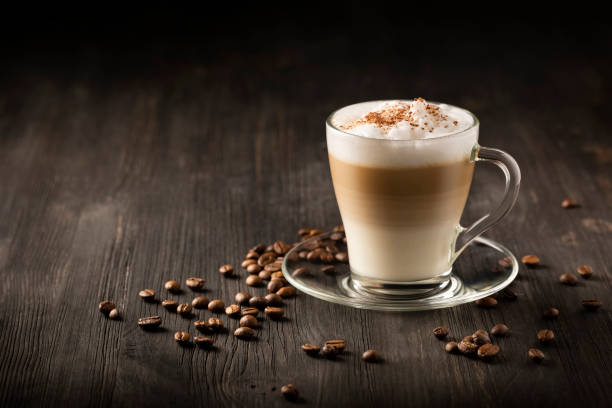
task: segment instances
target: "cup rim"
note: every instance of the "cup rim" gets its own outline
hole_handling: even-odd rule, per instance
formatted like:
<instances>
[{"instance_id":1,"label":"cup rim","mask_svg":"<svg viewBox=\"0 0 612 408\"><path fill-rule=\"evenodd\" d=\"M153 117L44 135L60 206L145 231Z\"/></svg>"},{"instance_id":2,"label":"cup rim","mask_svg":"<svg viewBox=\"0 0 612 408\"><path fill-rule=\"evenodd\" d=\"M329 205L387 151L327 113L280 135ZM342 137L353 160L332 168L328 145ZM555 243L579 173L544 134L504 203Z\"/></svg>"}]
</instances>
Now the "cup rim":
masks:
<instances>
[{"instance_id":1,"label":"cup rim","mask_svg":"<svg viewBox=\"0 0 612 408\"><path fill-rule=\"evenodd\" d=\"M444 103L446 105L457 109L467 114L472 118L473 122L468 128L452 133L437 137L430 138L410 139L390 139L382 137L369 137L348 132L335 126L332 122L333 117L340 111L349 107L366 103L382 103L392 101L410 101L413 99L385 99L381 100L369 100L346 105L335 110L326 118L326 125L339 132L347 136L363 139L371 140L375 140L383 142L404 143L421 143L425 141L431 142L441 140L445 140L461 136L479 126L479 120L474 114L466 109L453 105ZM427 101L427 103L433 104L438 106L443 103L433 101Z\"/></svg>"}]
</instances>

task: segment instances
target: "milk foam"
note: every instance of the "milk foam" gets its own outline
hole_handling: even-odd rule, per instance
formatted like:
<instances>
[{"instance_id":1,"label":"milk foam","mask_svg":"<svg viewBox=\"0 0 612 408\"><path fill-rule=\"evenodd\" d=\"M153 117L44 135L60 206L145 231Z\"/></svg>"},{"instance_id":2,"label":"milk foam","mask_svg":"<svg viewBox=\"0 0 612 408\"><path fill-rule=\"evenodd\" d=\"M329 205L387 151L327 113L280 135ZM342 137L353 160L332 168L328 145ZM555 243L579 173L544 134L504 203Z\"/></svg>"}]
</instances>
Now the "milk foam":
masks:
<instances>
[{"instance_id":1,"label":"milk foam","mask_svg":"<svg viewBox=\"0 0 612 408\"><path fill-rule=\"evenodd\" d=\"M419 98L413 101L398 100L365 102L345 107L334 113L327 125L327 141L329 153L342 160L367 166L394 167L412 167L445 163L469 158L478 138L478 125L470 113L460 108L444 104L430 104Z\"/></svg>"}]
</instances>

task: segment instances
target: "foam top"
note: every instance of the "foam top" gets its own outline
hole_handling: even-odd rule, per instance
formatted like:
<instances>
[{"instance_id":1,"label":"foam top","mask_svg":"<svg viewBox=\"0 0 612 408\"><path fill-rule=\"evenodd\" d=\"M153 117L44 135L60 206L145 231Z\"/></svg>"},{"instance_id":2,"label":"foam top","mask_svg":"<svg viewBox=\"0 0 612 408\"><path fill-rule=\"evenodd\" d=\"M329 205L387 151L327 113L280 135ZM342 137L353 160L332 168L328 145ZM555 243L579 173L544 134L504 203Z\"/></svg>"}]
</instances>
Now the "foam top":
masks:
<instances>
[{"instance_id":1,"label":"foam top","mask_svg":"<svg viewBox=\"0 0 612 408\"><path fill-rule=\"evenodd\" d=\"M427 103L423 98L417 98L412 101L398 100L366 102L348 106L337 111L330 120L332 126L327 125L327 140L329 153L339 159L363 165L389 167L406 167L445 163L469 158L478 137L478 126L469 112L451 105ZM357 136L362 137L352 137L346 133Z\"/></svg>"}]
</instances>

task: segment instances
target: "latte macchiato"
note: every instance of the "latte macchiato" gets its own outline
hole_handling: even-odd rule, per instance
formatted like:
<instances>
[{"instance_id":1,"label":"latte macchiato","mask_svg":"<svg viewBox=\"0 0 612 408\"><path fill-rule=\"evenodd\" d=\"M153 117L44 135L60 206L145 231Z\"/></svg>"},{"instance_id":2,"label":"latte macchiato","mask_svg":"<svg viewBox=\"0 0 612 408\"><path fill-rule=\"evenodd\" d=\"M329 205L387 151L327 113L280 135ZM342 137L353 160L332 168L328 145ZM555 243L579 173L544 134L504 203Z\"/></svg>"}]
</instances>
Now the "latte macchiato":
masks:
<instances>
[{"instance_id":1,"label":"latte macchiato","mask_svg":"<svg viewBox=\"0 0 612 408\"><path fill-rule=\"evenodd\" d=\"M355 279L394 283L409 283L445 277L450 273L459 223L469 192L474 165L471 159L478 137L478 123L470 113L457 107L441 104L431 104L419 98L412 101L395 101L367 102L346 107L332 114L327 124L327 139L331 172L336 196L346 232L351 271Z\"/></svg>"}]
</instances>

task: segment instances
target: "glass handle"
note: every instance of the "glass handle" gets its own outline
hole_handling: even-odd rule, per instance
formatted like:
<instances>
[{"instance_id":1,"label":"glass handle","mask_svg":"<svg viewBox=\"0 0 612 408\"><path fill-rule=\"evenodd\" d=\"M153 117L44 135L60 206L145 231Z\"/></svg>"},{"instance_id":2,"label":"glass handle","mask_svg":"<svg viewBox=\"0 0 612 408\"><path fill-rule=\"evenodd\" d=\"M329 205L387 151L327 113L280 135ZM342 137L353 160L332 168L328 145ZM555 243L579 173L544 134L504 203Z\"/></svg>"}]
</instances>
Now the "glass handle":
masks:
<instances>
[{"instance_id":1,"label":"glass handle","mask_svg":"<svg viewBox=\"0 0 612 408\"><path fill-rule=\"evenodd\" d=\"M478 162L489 162L494 164L500 168L505 176L505 191L501 202L498 207L478 220L468 227L459 227L459 231L455 243L455 250L452 260L453 262L460 255L470 242L499 222L512 208L517 198L520 186L521 174L517 163L514 158L507 153L498 149L483 147L476 145L473 151L472 160Z\"/></svg>"}]
</instances>

